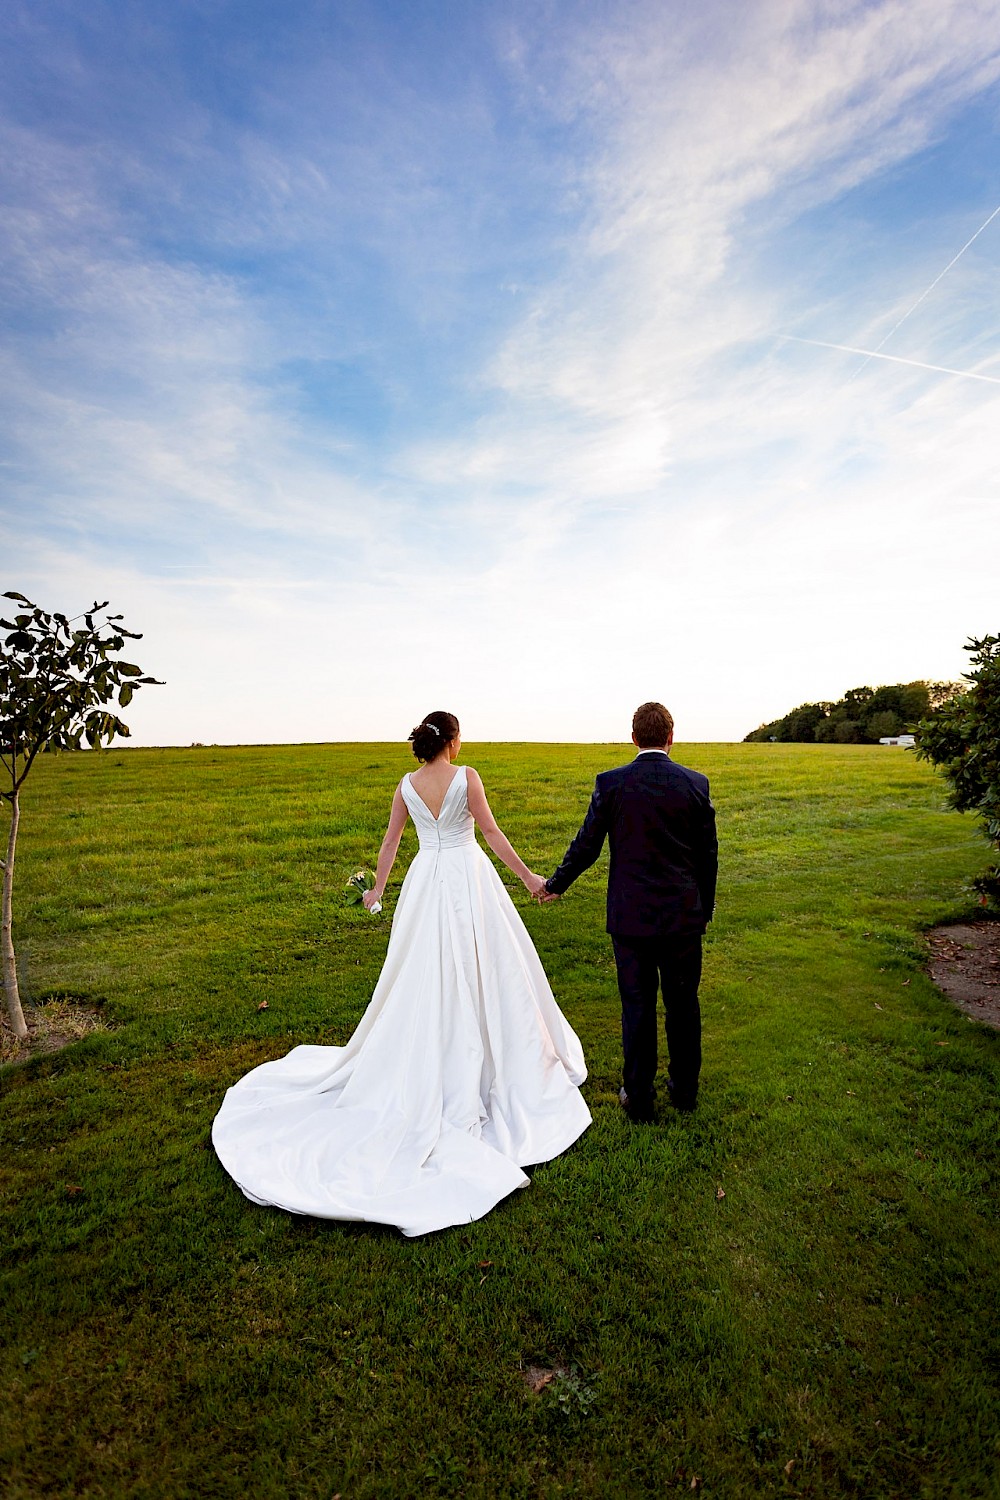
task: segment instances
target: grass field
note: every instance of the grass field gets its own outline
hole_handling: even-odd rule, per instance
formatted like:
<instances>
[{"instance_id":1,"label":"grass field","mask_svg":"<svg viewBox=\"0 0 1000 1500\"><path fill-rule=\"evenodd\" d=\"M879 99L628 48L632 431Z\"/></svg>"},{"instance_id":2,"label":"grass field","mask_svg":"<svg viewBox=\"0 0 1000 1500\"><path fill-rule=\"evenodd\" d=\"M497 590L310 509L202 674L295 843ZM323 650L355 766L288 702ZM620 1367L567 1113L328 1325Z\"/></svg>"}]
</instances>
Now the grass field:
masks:
<instances>
[{"instance_id":1,"label":"grass field","mask_svg":"<svg viewBox=\"0 0 1000 1500\"><path fill-rule=\"evenodd\" d=\"M908 753L861 747L683 746L676 757L711 775L723 844L718 913L706 947L704 1088L697 1113L632 1128L618 1110L619 1019L599 865L560 903L541 909L514 892L565 1011L584 1042L594 1125L576 1146L481 1222L410 1242L391 1230L308 1221L250 1205L220 1169L209 1144L209 1126L226 1087L250 1067L302 1041L344 1042L365 1008L387 941L388 923L341 905L345 877L375 856L393 786L409 761L400 747L337 745L113 752L45 758L25 795L16 915L27 997L40 1005L67 995L101 1006L110 1026L56 1055L0 1070L3 1325L0 1490L6 1497L458 1497L772 1495L959 1500L1000 1495L1000 1333L997 1296L1000 1037L954 1012L923 975L921 929L963 909L963 884L987 856L971 822L947 811L942 783ZM595 772L626 757L622 746L468 746L502 824L531 865L550 872L581 819ZM566 1371L533 1395L522 1374L529 1366ZM406 834L386 909L415 844Z\"/></svg>"}]
</instances>

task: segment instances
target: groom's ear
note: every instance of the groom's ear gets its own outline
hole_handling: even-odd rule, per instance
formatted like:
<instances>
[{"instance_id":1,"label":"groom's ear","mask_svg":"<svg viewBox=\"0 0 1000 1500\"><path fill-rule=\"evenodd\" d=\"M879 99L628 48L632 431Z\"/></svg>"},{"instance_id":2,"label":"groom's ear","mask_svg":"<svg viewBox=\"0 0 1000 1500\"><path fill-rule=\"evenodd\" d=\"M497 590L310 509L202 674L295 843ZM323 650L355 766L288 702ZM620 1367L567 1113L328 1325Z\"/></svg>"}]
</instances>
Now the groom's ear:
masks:
<instances>
[{"instance_id":1,"label":"groom's ear","mask_svg":"<svg viewBox=\"0 0 1000 1500\"><path fill-rule=\"evenodd\" d=\"M636 735L633 731L631 738L634 745L639 749L639 743L637 739Z\"/></svg>"}]
</instances>

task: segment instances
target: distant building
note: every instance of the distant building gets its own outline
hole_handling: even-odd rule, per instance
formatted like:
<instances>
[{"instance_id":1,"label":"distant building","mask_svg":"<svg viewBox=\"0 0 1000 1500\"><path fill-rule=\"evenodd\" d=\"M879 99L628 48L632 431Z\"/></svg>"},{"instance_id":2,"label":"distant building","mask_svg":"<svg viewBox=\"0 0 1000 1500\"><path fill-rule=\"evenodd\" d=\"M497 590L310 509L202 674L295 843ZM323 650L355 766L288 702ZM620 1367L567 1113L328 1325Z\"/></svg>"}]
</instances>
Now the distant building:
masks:
<instances>
[{"instance_id":1,"label":"distant building","mask_svg":"<svg viewBox=\"0 0 1000 1500\"><path fill-rule=\"evenodd\" d=\"M915 735L905 733L894 736L883 737L878 741L882 745L908 747L912 747L915 743Z\"/></svg>"}]
</instances>

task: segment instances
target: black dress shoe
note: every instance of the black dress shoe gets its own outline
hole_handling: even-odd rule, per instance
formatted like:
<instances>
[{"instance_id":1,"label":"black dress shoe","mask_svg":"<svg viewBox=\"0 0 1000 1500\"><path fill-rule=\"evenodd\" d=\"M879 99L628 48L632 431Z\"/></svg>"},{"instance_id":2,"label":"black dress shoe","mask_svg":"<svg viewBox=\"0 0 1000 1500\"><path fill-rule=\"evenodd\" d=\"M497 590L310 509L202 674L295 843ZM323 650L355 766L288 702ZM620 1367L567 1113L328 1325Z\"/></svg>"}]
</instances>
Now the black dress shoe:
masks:
<instances>
[{"instance_id":1,"label":"black dress shoe","mask_svg":"<svg viewBox=\"0 0 1000 1500\"><path fill-rule=\"evenodd\" d=\"M631 1102L624 1087L619 1090L619 1101L627 1116L635 1123L652 1123L654 1116L651 1102L645 1109L636 1108Z\"/></svg>"},{"instance_id":2,"label":"black dress shoe","mask_svg":"<svg viewBox=\"0 0 1000 1500\"><path fill-rule=\"evenodd\" d=\"M687 1095L679 1093L672 1079L667 1078L667 1088L671 1103L678 1111L687 1112L693 1111L696 1105L697 1094Z\"/></svg>"}]
</instances>

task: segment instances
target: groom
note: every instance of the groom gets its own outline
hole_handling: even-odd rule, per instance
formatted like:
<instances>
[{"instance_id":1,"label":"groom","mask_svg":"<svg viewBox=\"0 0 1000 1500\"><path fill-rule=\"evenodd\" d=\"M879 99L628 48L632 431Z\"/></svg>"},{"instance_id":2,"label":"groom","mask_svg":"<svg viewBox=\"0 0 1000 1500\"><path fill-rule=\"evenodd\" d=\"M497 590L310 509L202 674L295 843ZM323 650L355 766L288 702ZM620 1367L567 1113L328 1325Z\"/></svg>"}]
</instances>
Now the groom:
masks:
<instances>
[{"instance_id":1,"label":"groom","mask_svg":"<svg viewBox=\"0 0 1000 1500\"><path fill-rule=\"evenodd\" d=\"M597 859L607 837L610 849L606 924L613 945L622 1005L624 1084L619 1099L630 1118L641 1123L652 1120L657 1053L656 1000L662 987L669 1070L667 1085L673 1105L684 1111L695 1107L701 1062L701 1025L698 995L702 958L702 936L714 909L717 869L717 829L706 776L672 762L673 718L661 703L644 703L634 714L632 738L638 752L631 763L598 775L586 818L555 873L546 881L540 901L556 899Z\"/></svg>"}]
</instances>

